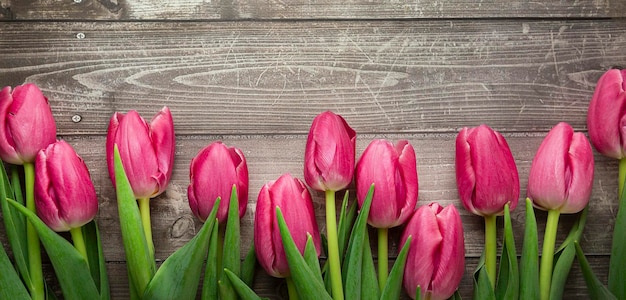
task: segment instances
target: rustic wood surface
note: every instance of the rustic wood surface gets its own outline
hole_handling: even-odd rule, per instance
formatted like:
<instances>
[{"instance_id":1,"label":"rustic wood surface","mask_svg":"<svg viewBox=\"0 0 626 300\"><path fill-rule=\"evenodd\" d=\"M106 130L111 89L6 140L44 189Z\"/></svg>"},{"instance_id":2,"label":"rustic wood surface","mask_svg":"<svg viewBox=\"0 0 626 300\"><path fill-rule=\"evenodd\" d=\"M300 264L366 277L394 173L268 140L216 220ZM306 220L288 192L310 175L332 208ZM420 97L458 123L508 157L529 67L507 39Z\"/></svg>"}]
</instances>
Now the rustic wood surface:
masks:
<instances>
[{"instance_id":1,"label":"rustic wood surface","mask_svg":"<svg viewBox=\"0 0 626 300\"><path fill-rule=\"evenodd\" d=\"M242 239L244 250L249 248L256 197L261 185L287 172L301 178L306 133L313 117L328 108L344 116L357 132L358 156L373 138L407 139L415 146L420 184L419 205L434 201L459 207L465 228L467 267L460 289L465 299L471 299L471 275L483 248L483 220L466 212L459 203L454 176L454 139L459 128L486 123L505 134L518 165L523 197L531 160L547 130L562 120L571 123L576 130L586 132L586 110L598 77L611 66L626 66L626 2L620 0L538 1L358 1L232 1L46 0L0 0L0 86L36 82L50 99L60 138L67 140L87 162L100 199L98 221L105 239L105 251L113 299L128 299L128 286L114 193L104 161L105 132L112 112L135 109L148 119L165 104L172 110L177 134L176 162L172 181L165 194L153 200L152 217L157 259L163 260L192 237L200 225L189 210L186 193L191 158L208 143L219 140L242 149L248 160L250 175L250 198L247 212L242 221ZM601 280L606 281L611 238L617 204L617 162L596 154L596 177L582 245ZM259 268L254 289L261 295L275 299L287 299L285 282L269 277ZM566 288L565 299L587 298L581 272L575 262ZM524 212L522 204L512 213L518 253L521 249ZM320 230L325 231L323 194L313 193ZM562 216L557 243L563 240L576 217ZM541 239L547 214L537 211ZM6 246L4 231L0 223L0 241ZM397 253L397 240L389 253ZM393 230L392 237L398 238L400 230Z\"/></svg>"}]
</instances>

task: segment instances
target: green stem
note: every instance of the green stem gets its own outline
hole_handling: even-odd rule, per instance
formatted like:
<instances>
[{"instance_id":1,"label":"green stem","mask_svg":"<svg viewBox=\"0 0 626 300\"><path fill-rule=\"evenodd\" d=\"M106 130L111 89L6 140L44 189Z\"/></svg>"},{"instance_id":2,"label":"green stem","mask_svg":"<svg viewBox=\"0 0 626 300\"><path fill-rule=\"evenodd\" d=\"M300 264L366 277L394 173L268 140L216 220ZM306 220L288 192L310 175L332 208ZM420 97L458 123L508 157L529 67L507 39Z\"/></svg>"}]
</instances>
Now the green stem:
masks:
<instances>
[{"instance_id":1,"label":"green stem","mask_svg":"<svg viewBox=\"0 0 626 300\"><path fill-rule=\"evenodd\" d=\"M70 232L74 246L83 257L87 263L88 267L89 265L86 247L82 232L82 227L77 227L79 228L74 228L70 229Z\"/></svg>"},{"instance_id":2,"label":"green stem","mask_svg":"<svg viewBox=\"0 0 626 300\"><path fill-rule=\"evenodd\" d=\"M326 201L326 221L328 241L328 258L330 267L332 294L334 300L344 300L342 281L342 277L338 246L338 240L336 219L335 196L335 192L330 190L325 191Z\"/></svg>"},{"instance_id":3,"label":"green stem","mask_svg":"<svg viewBox=\"0 0 626 300\"><path fill-rule=\"evenodd\" d=\"M496 215L490 216L484 216L485 222L485 265L487 272L492 288L496 289L495 288L496 274L496 268L497 246Z\"/></svg>"},{"instance_id":4,"label":"green stem","mask_svg":"<svg viewBox=\"0 0 626 300\"><path fill-rule=\"evenodd\" d=\"M379 287L382 292L386 284L388 275L388 228L378 228L377 233L378 231L378 275Z\"/></svg>"},{"instance_id":5,"label":"green stem","mask_svg":"<svg viewBox=\"0 0 626 300\"><path fill-rule=\"evenodd\" d=\"M297 293L295 285L291 277L287 277L286 279L288 290L289 299L292 300L298 300L298 293Z\"/></svg>"},{"instance_id":6,"label":"green stem","mask_svg":"<svg viewBox=\"0 0 626 300\"><path fill-rule=\"evenodd\" d=\"M45 298L44 284L41 257L40 243L38 235L33 225L29 221L27 224L27 238L28 248L29 268L30 278L32 283L31 292L31 298L34 300L40 300ZM24 163L25 185L26 207L32 212L36 213L36 209L34 197L34 188L35 172L33 163Z\"/></svg>"},{"instance_id":7,"label":"green stem","mask_svg":"<svg viewBox=\"0 0 626 300\"><path fill-rule=\"evenodd\" d=\"M540 300L549 300L552 275L554 253L558 222L560 214L560 210L549 210L547 220L544 236L543 248L541 256L540 271L540 280L539 284L540 288Z\"/></svg>"},{"instance_id":8,"label":"green stem","mask_svg":"<svg viewBox=\"0 0 626 300\"><path fill-rule=\"evenodd\" d=\"M151 224L150 211L150 198L142 198L138 199L141 218L144 231L146 239L152 260L154 260L155 253L153 241L152 236Z\"/></svg>"}]
</instances>

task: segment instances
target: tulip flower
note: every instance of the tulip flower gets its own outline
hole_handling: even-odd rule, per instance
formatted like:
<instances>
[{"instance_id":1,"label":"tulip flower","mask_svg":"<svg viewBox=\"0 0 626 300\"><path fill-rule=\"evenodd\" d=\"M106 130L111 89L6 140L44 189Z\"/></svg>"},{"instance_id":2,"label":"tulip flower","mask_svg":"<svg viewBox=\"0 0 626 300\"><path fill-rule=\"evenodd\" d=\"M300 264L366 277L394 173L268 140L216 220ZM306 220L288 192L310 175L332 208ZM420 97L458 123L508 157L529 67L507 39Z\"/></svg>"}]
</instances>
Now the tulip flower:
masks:
<instances>
[{"instance_id":1,"label":"tulip flower","mask_svg":"<svg viewBox=\"0 0 626 300\"><path fill-rule=\"evenodd\" d=\"M380 139L371 142L362 155L356 167L356 182L358 205L361 207L371 185L375 184L375 191L372 199L371 210L368 216L368 223L378 229L379 283L382 289L386 282L388 271L387 259L388 253L388 229L402 224L414 213L418 195L418 181L415 152L411 144L405 140L401 140L394 146L391 142Z\"/></svg>"},{"instance_id":2,"label":"tulip flower","mask_svg":"<svg viewBox=\"0 0 626 300\"><path fill-rule=\"evenodd\" d=\"M240 149L233 147L228 147L221 142L215 142L202 149L192 160L190 166L190 184L188 187L188 194L189 204L192 211L200 220L205 221L212 209L217 198L221 198L220 206L218 210L217 218L221 224L226 220L229 206L232 187L236 186L239 208L239 219L243 216L246 210L248 199L248 170L246 160L243 153Z\"/></svg>"},{"instance_id":3,"label":"tulip flower","mask_svg":"<svg viewBox=\"0 0 626 300\"><path fill-rule=\"evenodd\" d=\"M582 210L588 203L592 191L594 168L594 159L590 143L582 133L575 133L570 125L562 122L558 124L550 131L541 144L533 160L530 171L527 192L535 207L548 211L548 219L546 225L540 269L540 293L542 299L548 299L550 295L550 289L555 241L559 216L562 213L576 213Z\"/></svg>"},{"instance_id":4,"label":"tulip flower","mask_svg":"<svg viewBox=\"0 0 626 300\"><path fill-rule=\"evenodd\" d=\"M38 151L45 148L50 144L56 142L56 125L47 99L35 84L30 83L15 87L12 92L10 87L5 87L0 92L0 158L6 162L13 164L21 165L34 162Z\"/></svg>"},{"instance_id":5,"label":"tulip flower","mask_svg":"<svg viewBox=\"0 0 626 300\"><path fill-rule=\"evenodd\" d=\"M36 211L34 196L34 185L35 177L34 162L38 152L56 141L56 125L47 99L35 84L28 83L15 87L12 91L11 87L5 87L0 92L0 158L6 162L23 166L24 170L26 207L32 212ZM29 221L26 227L28 256L30 279L32 283L30 292L32 299L43 299L45 295L41 265L40 242L35 229Z\"/></svg>"},{"instance_id":6,"label":"tulip flower","mask_svg":"<svg viewBox=\"0 0 626 300\"><path fill-rule=\"evenodd\" d=\"M290 272L281 237L276 214L276 207L280 208L287 226L296 245L302 255L304 251L308 236L311 235L318 257L320 253L320 235L316 221L311 197L309 192L302 181L288 174L284 174L276 180L265 184L259 192L254 221L254 242L257 259L261 265L269 275L280 278L287 278L289 284ZM290 288L294 285L288 284Z\"/></svg>"},{"instance_id":7,"label":"tulip flower","mask_svg":"<svg viewBox=\"0 0 626 300\"><path fill-rule=\"evenodd\" d=\"M418 208L408 222L401 237L402 246L411 235L412 238L404 271L403 281L406 292L412 299L416 298L416 288L421 286L421 299L441 300L446 299L453 295L459 285L464 272L465 254L463 231L460 215L454 206L450 205L445 208L436 203Z\"/></svg>"},{"instance_id":8,"label":"tulip flower","mask_svg":"<svg viewBox=\"0 0 626 300\"><path fill-rule=\"evenodd\" d=\"M348 186L352 180L354 172L355 158L356 133L342 117L329 111L317 115L311 125L306 145L304 163L304 177L307 184L312 188L319 191L325 191L326 199L326 222L328 242L328 257L330 268L330 273L333 299L338 300L344 300L341 278L341 265L339 256L335 204L335 192Z\"/></svg>"},{"instance_id":9,"label":"tulip flower","mask_svg":"<svg viewBox=\"0 0 626 300\"><path fill-rule=\"evenodd\" d=\"M136 111L132 110L125 115L117 112L111 117L108 129L106 144L107 163L110 178L115 187L114 156L114 146L117 145L122 160L122 164L136 199L138 199L142 222L150 250L154 253L150 221L149 199L157 196L165 191L171 178L174 157L175 143L173 120L169 109L164 106L148 124Z\"/></svg>"},{"instance_id":10,"label":"tulip flower","mask_svg":"<svg viewBox=\"0 0 626 300\"><path fill-rule=\"evenodd\" d=\"M496 216L503 214L507 202L511 211L517 206L520 188L519 183L519 177L515 162L507 142L501 134L486 125L480 125L479 127L462 129L456 139L456 178L459 195L465 208L476 215L483 216L485 220L485 264L492 287L495 287L496 271Z\"/></svg>"},{"instance_id":11,"label":"tulip flower","mask_svg":"<svg viewBox=\"0 0 626 300\"><path fill-rule=\"evenodd\" d=\"M37 213L43 222L56 232L70 231L77 250L87 259L85 244L82 235L81 227L94 219L98 209L98 202L96 192L86 165L69 144L64 141L57 141L38 153L35 162L36 176L35 189Z\"/></svg>"},{"instance_id":12,"label":"tulip flower","mask_svg":"<svg viewBox=\"0 0 626 300\"><path fill-rule=\"evenodd\" d=\"M602 154L612 158L619 159L618 184L618 195L619 203L613 235L611 257L609 269L608 284L609 290L619 299L626 299L626 285L623 284L626 277L626 255L624 249L626 249L626 227L621 225L626 224L626 197L622 197L626 178L626 70L610 69L603 74L597 84L588 108L587 124L589 137L596 150Z\"/></svg>"}]
</instances>

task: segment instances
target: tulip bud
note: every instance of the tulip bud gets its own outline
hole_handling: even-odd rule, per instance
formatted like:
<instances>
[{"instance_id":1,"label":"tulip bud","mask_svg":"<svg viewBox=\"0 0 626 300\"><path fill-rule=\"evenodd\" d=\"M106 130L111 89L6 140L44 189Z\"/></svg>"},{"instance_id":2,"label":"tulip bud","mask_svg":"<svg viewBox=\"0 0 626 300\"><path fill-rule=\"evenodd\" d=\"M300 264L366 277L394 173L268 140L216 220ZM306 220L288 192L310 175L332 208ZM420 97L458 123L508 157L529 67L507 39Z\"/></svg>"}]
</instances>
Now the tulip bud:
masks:
<instances>
[{"instance_id":1,"label":"tulip bud","mask_svg":"<svg viewBox=\"0 0 626 300\"><path fill-rule=\"evenodd\" d=\"M36 178L35 183L35 202L37 213L41 219L45 223L56 232L67 231L73 228L78 228L94 219L98 209L98 202L94 186L91 180L87 166L70 145L64 141L57 141L39 152L35 161Z\"/></svg>"},{"instance_id":2,"label":"tulip bud","mask_svg":"<svg viewBox=\"0 0 626 300\"><path fill-rule=\"evenodd\" d=\"M307 184L312 188L319 191L337 191L343 189L351 182L354 173L355 157L356 133L347 123L342 117L329 111L320 114L314 119L309 132L306 146L304 164L304 177Z\"/></svg>"},{"instance_id":3,"label":"tulip bud","mask_svg":"<svg viewBox=\"0 0 626 300\"><path fill-rule=\"evenodd\" d=\"M30 83L15 87L12 92L10 87L5 87L0 92L0 158L6 162L19 165L34 162L39 150L44 149L50 144L56 142L56 125L47 99L35 84Z\"/></svg>"},{"instance_id":4,"label":"tulip bud","mask_svg":"<svg viewBox=\"0 0 626 300\"><path fill-rule=\"evenodd\" d=\"M248 200L248 170L246 160L241 150L234 147L229 148L221 142L215 142L202 149L192 160L190 166L190 184L188 187L188 194L189 204L192 211L198 218L204 222L210 213L218 197L221 198L220 206L218 210L217 217L221 224L227 219L231 193L233 185L236 185L239 208L239 217L241 218L245 213Z\"/></svg>"},{"instance_id":5,"label":"tulip bud","mask_svg":"<svg viewBox=\"0 0 626 300\"><path fill-rule=\"evenodd\" d=\"M589 105L587 120L588 131L590 139L597 151L606 156L618 159L626 158L626 70L610 69L598 81L594 94Z\"/></svg>"},{"instance_id":6,"label":"tulip bud","mask_svg":"<svg viewBox=\"0 0 626 300\"><path fill-rule=\"evenodd\" d=\"M117 112L111 117L108 130L106 144L108 171L113 184L115 185L114 160L114 145L117 144L124 169L128 178L136 199L156 197L165 191L171 178L174 157L175 143L173 120L169 109L165 106L148 124L136 111L132 110L125 115Z\"/></svg>"},{"instance_id":7,"label":"tulip bud","mask_svg":"<svg viewBox=\"0 0 626 300\"><path fill-rule=\"evenodd\" d=\"M418 208L407 224L401 237L401 245L404 245L409 236L412 236L411 244L408 252L403 281L406 292L412 299L416 298L416 287L421 286L421 299L441 300L446 299L453 295L459 285L464 272L465 254L463 231L460 215L454 206L450 205L444 208L435 202Z\"/></svg>"},{"instance_id":8,"label":"tulip bud","mask_svg":"<svg viewBox=\"0 0 626 300\"><path fill-rule=\"evenodd\" d=\"M390 142L382 139L372 141L363 153L356 167L356 183L358 203L361 207L372 183L376 185L371 205L371 211L368 217L368 223L376 228L389 228L403 224L411 215L414 211L418 195L418 181L415 152L411 144L405 140L399 141L395 146Z\"/></svg>"},{"instance_id":9,"label":"tulip bud","mask_svg":"<svg viewBox=\"0 0 626 300\"><path fill-rule=\"evenodd\" d=\"M527 195L532 200L535 207L545 210L557 210L563 213L575 213L581 211L588 203L592 191L594 168L594 159L590 143L582 133L575 133L569 124L561 122L551 130L542 142L532 162L527 189Z\"/></svg>"},{"instance_id":10,"label":"tulip bud","mask_svg":"<svg viewBox=\"0 0 626 300\"><path fill-rule=\"evenodd\" d=\"M469 211L477 215L483 216L502 215L506 203L510 203L510 211L514 210L518 202L520 190L518 173L513 156L507 143L503 136L486 125L473 128L463 128L458 135L456 141L456 178L459 195L465 208Z\"/></svg>"},{"instance_id":11,"label":"tulip bud","mask_svg":"<svg viewBox=\"0 0 626 300\"><path fill-rule=\"evenodd\" d=\"M264 185L259 193L256 208L254 224L254 242L257 259L269 275L281 278L290 276L289 268L284 250L276 215L276 207L280 207L287 226L296 245L301 254L303 255L307 240L307 234L311 234L318 257L320 253L320 235L316 221L311 197L309 192L302 181L288 174L284 174L275 181L270 182Z\"/></svg>"}]
</instances>

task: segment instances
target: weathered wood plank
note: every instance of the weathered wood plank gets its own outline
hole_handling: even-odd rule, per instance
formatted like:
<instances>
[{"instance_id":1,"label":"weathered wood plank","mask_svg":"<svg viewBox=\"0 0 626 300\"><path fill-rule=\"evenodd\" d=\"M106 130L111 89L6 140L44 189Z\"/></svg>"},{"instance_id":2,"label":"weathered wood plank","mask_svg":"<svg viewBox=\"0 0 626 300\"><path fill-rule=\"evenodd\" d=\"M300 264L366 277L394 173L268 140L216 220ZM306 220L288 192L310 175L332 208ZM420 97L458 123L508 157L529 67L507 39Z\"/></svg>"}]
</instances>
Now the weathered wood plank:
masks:
<instances>
[{"instance_id":1,"label":"weathered wood plank","mask_svg":"<svg viewBox=\"0 0 626 300\"><path fill-rule=\"evenodd\" d=\"M441 18L543 18L622 17L626 15L624 2L620 0L595 1L591 0L569 1L537 1L521 0L499 1L473 1L465 0L443 1L386 1L382 0L318 1L293 0L287 1L252 0L242 1L223 0L219 1L191 0L165 2L154 0L129 0L123 1L101 0L72 0L60 1L50 0L36 1L14 0L0 0L0 19L14 20L202 20L281 19L374 19Z\"/></svg>"},{"instance_id":2,"label":"weathered wood plank","mask_svg":"<svg viewBox=\"0 0 626 300\"><path fill-rule=\"evenodd\" d=\"M103 134L112 112L133 109L150 115L164 105L172 107L179 134L226 134L305 133L312 118L322 110L331 109L347 117L358 132L455 132L459 127L486 122L498 130L509 131L547 130L558 121L567 120L578 130L586 129L586 109L597 79L609 67L626 64L626 20L586 21L454 21L409 21L335 22L149 23L5 23L0 29L0 81L4 85L16 85L26 81L37 82L50 98L61 134ZM80 124L72 121L73 115L83 116Z\"/></svg>"}]
</instances>

